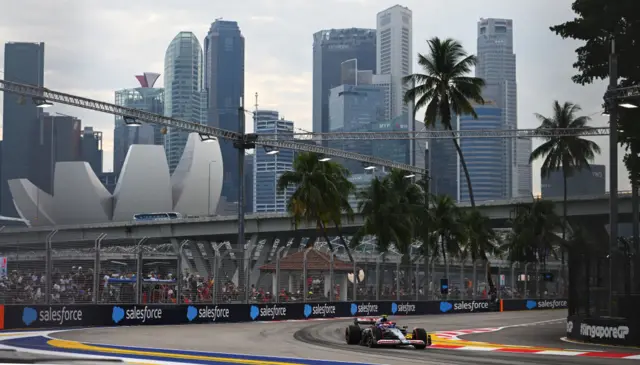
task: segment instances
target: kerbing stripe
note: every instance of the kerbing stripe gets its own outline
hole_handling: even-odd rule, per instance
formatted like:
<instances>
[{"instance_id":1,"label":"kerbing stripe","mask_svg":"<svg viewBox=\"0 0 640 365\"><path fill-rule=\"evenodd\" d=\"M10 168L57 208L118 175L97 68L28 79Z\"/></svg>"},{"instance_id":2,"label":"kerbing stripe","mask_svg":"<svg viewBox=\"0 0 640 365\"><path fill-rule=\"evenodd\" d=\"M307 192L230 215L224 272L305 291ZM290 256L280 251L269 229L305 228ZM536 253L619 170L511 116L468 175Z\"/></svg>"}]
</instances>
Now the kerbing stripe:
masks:
<instances>
[{"instance_id":1,"label":"kerbing stripe","mask_svg":"<svg viewBox=\"0 0 640 365\"><path fill-rule=\"evenodd\" d=\"M562 351L560 351L562 350L545 350L537 353L537 354L544 355L550 355L569 356L579 356L585 353L585 352Z\"/></svg>"}]
</instances>

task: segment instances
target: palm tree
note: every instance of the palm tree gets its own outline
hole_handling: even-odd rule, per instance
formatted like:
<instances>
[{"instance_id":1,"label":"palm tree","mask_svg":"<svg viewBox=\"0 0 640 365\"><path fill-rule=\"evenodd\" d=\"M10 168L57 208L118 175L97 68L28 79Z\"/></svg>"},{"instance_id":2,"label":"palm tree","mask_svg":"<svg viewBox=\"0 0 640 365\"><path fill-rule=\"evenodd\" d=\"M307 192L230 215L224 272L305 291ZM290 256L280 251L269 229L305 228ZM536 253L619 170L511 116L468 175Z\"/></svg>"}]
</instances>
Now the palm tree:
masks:
<instances>
[{"instance_id":1,"label":"palm tree","mask_svg":"<svg viewBox=\"0 0 640 365\"><path fill-rule=\"evenodd\" d=\"M459 219L459 211L452 198L447 195L439 195L434 197L431 207L430 219L432 220L432 230L439 241L439 250L445 265L445 277L449 279L449 270L448 257L460 254L460 244L463 232L460 228Z\"/></svg>"},{"instance_id":2,"label":"palm tree","mask_svg":"<svg viewBox=\"0 0 640 365\"><path fill-rule=\"evenodd\" d=\"M503 249L507 254L507 258L512 262L531 263L545 267L547 259L550 254L557 257L556 252L557 247L562 245L566 242L560 239L555 233L562 228L562 223L560 217L555 213L554 202L543 200L535 200L529 204L521 204L516 206L515 218L512 219L512 231L504 242Z\"/></svg>"},{"instance_id":3,"label":"palm tree","mask_svg":"<svg viewBox=\"0 0 640 365\"><path fill-rule=\"evenodd\" d=\"M350 194L355 191L355 187L348 179L350 174L348 170L338 163L331 161L320 161L321 156L315 153L299 153L294 161L293 170L283 173L278 180L277 189L281 192L294 186L295 190L288 202L287 210L292 215L296 229L303 220L308 224L315 224L322 233L330 249L333 253L333 248L327 232L327 224L332 223L337 228L339 236L351 261L353 260L350 250L340 231L343 214L347 215L348 219L352 219L354 213L348 201Z\"/></svg>"},{"instance_id":4,"label":"palm tree","mask_svg":"<svg viewBox=\"0 0 640 365\"><path fill-rule=\"evenodd\" d=\"M501 253L500 246L500 238L496 232L492 228L490 219L476 209L461 213L461 222L462 228L465 232L465 241L463 247L463 251L470 256L474 265L479 260L486 262L486 278L490 288L490 292L494 292L495 286L491 274L491 268L488 256L497 256ZM474 286L476 282L476 278L474 276Z\"/></svg>"},{"instance_id":5,"label":"palm tree","mask_svg":"<svg viewBox=\"0 0 640 365\"><path fill-rule=\"evenodd\" d=\"M576 116L582 110L579 105L567 102L561 105L557 100L553 102L553 117L546 117L540 114L534 114L541 123L538 129L573 129L577 132L570 136L561 135L545 137L545 142L536 148L530 155L530 162L540 159L544 159L541 169L541 177L548 177L552 172L561 170L563 175L563 216L562 239L566 241L567 215L567 180L574 172L585 168L590 170L590 163L594 161L595 154L600 154L600 148L595 142L579 137L582 132L587 133L589 128L587 125L590 120L589 116ZM564 275L564 250L562 250L562 275Z\"/></svg>"},{"instance_id":6,"label":"palm tree","mask_svg":"<svg viewBox=\"0 0 640 365\"><path fill-rule=\"evenodd\" d=\"M422 68L422 72L406 76L403 81L411 87L404 95L405 103L415 102L414 115L420 108L426 108L424 119L425 126L433 128L439 121L446 130L453 131L452 118L452 112L456 115L471 115L477 119L477 115L471 101L481 104L485 103L480 93L485 84L483 79L467 76L476 64L477 60L475 56L467 54L460 43L452 39L442 40L436 37L427 41L430 51L427 55L418 54L418 63ZM472 206L475 207L475 201L468 169L461 149L457 139L452 132L452 139L460 159L464 171Z\"/></svg>"}]
</instances>

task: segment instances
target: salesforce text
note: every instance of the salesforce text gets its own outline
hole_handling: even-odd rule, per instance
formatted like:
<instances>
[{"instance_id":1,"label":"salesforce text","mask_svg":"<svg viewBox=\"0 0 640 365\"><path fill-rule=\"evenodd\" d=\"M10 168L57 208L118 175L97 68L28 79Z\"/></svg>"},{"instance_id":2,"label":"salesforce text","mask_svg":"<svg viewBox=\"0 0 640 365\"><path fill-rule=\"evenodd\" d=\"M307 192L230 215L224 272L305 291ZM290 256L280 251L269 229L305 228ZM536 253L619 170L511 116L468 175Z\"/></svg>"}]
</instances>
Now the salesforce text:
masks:
<instances>
[{"instance_id":1,"label":"salesforce text","mask_svg":"<svg viewBox=\"0 0 640 365\"><path fill-rule=\"evenodd\" d=\"M83 313L82 310L69 310L64 307L61 309L54 309L50 307L46 310L39 311L39 322L54 322L60 324L60 325L66 322L77 321L82 321L83 317Z\"/></svg>"},{"instance_id":2,"label":"salesforce text","mask_svg":"<svg viewBox=\"0 0 640 365\"><path fill-rule=\"evenodd\" d=\"M287 308L283 307L280 307L274 306L272 307L266 307L260 308L260 317L269 317L273 319L276 317L286 316Z\"/></svg>"},{"instance_id":3,"label":"salesforce text","mask_svg":"<svg viewBox=\"0 0 640 365\"><path fill-rule=\"evenodd\" d=\"M162 309L156 308L150 308L146 305L143 309L139 309L135 306L131 309L127 309L125 315L126 315L126 319L131 320L141 320L142 323L145 323L147 319L162 319Z\"/></svg>"},{"instance_id":4,"label":"salesforce text","mask_svg":"<svg viewBox=\"0 0 640 365\"><path fill-rule=\"evenodd\" d=\"M312 314L315 315L320 315L324 316L329 315L335 315L336 311L336 307L332 305L317 305L312 308Z\"/></svg>"},{"instance_id":5,"label":"salesforce text","mask_svg":"<svg viewBox=\"0 0 640 365\"><path fill-rule=\"evenodd\" d=\"M198 309L198 317L204 319L213 319L214 321L219 318L229 318L230 312L229 308L220 308L216 306L213 308L207 307Z\"/></svg>"},{"instance_id":6,"label":"salesforce text","mask_svg":"<svg viewBox=\"0 0 640 365\"><path fill-rule=\"evenodd\" d=\"M461 310L473 312L474 310L483 309L488 309L489 307L489 303L487 302L479 302L473 301L471 302L463 302L455 303L454 306L454 310L459 311L463 311Z\"/></svg>"}]
</instances>

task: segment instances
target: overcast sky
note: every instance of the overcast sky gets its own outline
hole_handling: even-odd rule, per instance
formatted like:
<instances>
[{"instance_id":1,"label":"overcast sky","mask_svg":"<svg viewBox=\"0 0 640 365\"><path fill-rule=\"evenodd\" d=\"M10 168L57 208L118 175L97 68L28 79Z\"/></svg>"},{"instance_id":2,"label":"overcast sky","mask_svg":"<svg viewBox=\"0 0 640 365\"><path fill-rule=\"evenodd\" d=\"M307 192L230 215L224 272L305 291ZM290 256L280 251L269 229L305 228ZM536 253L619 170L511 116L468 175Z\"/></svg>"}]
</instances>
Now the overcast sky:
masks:
<instances>
[{"instance_id":1,"label":"overcast sky","mask_svg":"<svg viewBox=\"0 0 640 365\"><path fill-rule=\"evenodd\" d=\"M260 107L279 110L282 115L296 123L297 128L312 130L312 34L320 29L358 27L375 28L376 13L397 3L386 0L242 0L228 2L197 0L110 0L0 0L0 42L18 41L45 42L45 84L48 88L109 102L114 102L114 90L139 86L134 76L146 71L162 73L164 56L168 44L179 31L193 31L201 41L215 18L238 21L246 42L245 89L247 100L253 100L253 94L258 91ZM572 83L574 51L579 44L570 40L564 40L549 31L548 27L573 18L571 7L572 0L452 0L442 1L406 0L401 4L413 10L413 52L426 52L426 39L434 36L456 38L471 53L476 53L476 22L483 17L509 18L514 20L514 39L517 62L518 102L518 128L532 128L538 125L533 113L549 114L553 100L570 101L581 105L586 115L593 115L593 125L604 126L606 121L600 114L605 82L583 87ZM106 169L112 169L113 116L56 105L54 111L81 117L84 126L90 126L103 131L106 139L104 160ZM630 189L625 169L620 166L620 190ZM539 163L534 168L534 190L539 191ZM594 138L604 151L608 151L607 137ZM595 162L602 163L608 162L608 154L604 153ZM0 48L0 60L4 59L4 50Z\"/></svg>"}]
</instances>

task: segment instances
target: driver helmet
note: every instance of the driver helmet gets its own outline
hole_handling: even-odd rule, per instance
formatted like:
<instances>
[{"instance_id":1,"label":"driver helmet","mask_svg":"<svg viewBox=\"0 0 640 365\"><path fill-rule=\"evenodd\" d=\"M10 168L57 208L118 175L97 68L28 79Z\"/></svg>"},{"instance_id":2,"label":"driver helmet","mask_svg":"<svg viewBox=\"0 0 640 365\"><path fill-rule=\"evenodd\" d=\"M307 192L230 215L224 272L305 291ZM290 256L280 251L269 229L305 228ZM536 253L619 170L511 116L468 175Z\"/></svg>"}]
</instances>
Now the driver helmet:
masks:
<instances>
[{"instance_id":1,"label":"driver helmet","mask_svg":"<svg viewBox=\"0 0 640 365\"><path fill-rule=\"evenodd\" d=\"M385 315L382 315L380 319L380 322L383 323L388 321L388 320L387 316L388 317L385 313Z\"/></svg>"}]
</instances>

